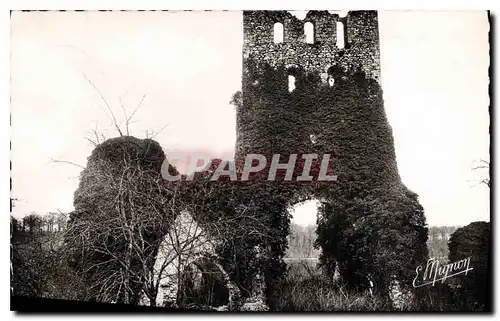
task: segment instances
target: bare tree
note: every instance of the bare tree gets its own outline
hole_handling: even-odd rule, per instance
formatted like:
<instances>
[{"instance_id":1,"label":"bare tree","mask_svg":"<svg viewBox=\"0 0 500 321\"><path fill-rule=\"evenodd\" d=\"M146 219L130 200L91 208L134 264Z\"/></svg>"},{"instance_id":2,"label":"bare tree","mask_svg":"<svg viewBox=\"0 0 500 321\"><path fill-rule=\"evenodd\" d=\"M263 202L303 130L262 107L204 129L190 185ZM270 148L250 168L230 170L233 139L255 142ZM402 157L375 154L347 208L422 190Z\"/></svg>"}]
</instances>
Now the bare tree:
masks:
<instances>
[{"instance_id":1,"label":"bare tree","mask_svg":"<svg viewBox=\"0 0 500 321\"><path fill-rule=\"evenodd\" d=\"M125 136L131 136L130 127L134 117L143 104L143 103L147 96L147 94L142 95L142 96L138 103L129 115L127 112L127 109L125 105L123 100L123 96L119 97L120 106L123 114L123 118L124 128L121 128L116 115L108 101L102 92L95 83L84 73L80 71L82 75L98 94L103 102L106 109L107 113L120 137ZM105 140L105 136L101 133L97 132L97 128L91 131L92 137L85 138L95 146ZM153 138L157 136L166 126L165 124L160 130L156 131L145 131L146 138Z\"/></svg>"},{"instance_id":2,"label":"bare tree","mask_svg":"<svg viewBox=\"0 0 500 321\"><path fill-rule=\"evenodd\" d=\"M66 240L70 246L82 251L80 258L84 272L92 275L92 287L95 291L99 300L106 302L113 302L134 303L133 293L137 292L137 288L143 281L143 265L151 265L158 241L158 235L168 221L168 217L163 216L163 207L168 198L164 198L158 196L165 191L159 178L142 169L128 160L124 160L123 169L118 177L110 170L101 172L106 190L102 203L95 212L81 214L79 218L72 221L66 233ZM92 259L96 253L101 257L97 261Z\"/></svg>"},{"instance_id":3,"label":"bare tree","mask_svg":"<svg viewBox=\"0 0 500 321\"><path fill-rule=\"evenodd\" d=\"M66 228L67 223L68 219L67 214L61 211L57 212L59 213L55 213L56 215L55 219L55 223L57 227L57 232L61 232L65 230Z\"/></svg>"},{"instance_id":4,"label":"bare tree","mask_svg":"<svg viewBox=\"0 0 500 321\"><path fill-rule=\"evenodd\" d=\"M106 140L106 136L101 132L99 132L98 128L98 124L96 121L96 125L95 128L90 130L90 136L85 137L85 139L91 143L94 147L100 144Z\"/></svg>"}]
</instances>

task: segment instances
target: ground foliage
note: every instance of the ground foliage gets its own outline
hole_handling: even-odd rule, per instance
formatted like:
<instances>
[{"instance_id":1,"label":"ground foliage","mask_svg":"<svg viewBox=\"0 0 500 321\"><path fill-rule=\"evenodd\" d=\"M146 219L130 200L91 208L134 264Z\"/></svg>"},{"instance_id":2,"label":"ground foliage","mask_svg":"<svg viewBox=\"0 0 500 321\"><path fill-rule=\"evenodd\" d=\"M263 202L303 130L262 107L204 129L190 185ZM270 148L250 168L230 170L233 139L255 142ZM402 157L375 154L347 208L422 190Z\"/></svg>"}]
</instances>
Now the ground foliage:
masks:
<instances>
[{"instance_id":1,"label":"ground foliage","mask_svg":"<svg viewBox=\"0 0 500 321\"><path fill-rule=\"evenodd\" d=\"M153 263L155 252L165 232L179 211L186 208L200 224L218 238L217 251L223 265L246 297L253 293L253 277L259 273L266 281L266 295L271 308L276 305L286 268L283 259L286 252L290 221L290 205L312 198L320 199L321 203L317 225L317 247L322 250L320 261L330 276L338 267L347 287L364 289L369 276L383 292L395 277L407 288L414 274L414 268L427 260L427 231L424 214L416 195L404 186L398 174L392 132L385 114L380 85L361 71L332 67L327 72L336 80L333 88L322 82L318 74L307 72L299 67L272 67L254 62L250 56L245 63L242 91L233 96L237 118L237 138L235 167L240 178L244 159L248 153L264 154L268 161L265 169L251 176L248 181L231 181L227 175L216 181L209 179L222 160L215 160L207 171L196 174L193 180L168 183L161 179L161 170L165 155L157 142L128 136L110 139L97 146L89 158L74 199L75 211L71 214L70 231L67 241L73 251L72 265L86 275L98 299L135 303L145 278L145 268ZM272 154L281 154L281 162L287 161L290 154L319 154L312 166L311 175L317 179L322 155L330 154L334 161L329 173L337 175L337 182L293 182L301 174L303 162L297 167L290 182L285 180L285 171L278 171L276 181L266 179ZM296 77L296 90L289 92L287 86L289 73ZM145 244L142 252L130 250L138 240ZM132 282L123 285L124 272ZM175 206L169 203L174 197L179 199Z\"/></svg>"}]
</instances>

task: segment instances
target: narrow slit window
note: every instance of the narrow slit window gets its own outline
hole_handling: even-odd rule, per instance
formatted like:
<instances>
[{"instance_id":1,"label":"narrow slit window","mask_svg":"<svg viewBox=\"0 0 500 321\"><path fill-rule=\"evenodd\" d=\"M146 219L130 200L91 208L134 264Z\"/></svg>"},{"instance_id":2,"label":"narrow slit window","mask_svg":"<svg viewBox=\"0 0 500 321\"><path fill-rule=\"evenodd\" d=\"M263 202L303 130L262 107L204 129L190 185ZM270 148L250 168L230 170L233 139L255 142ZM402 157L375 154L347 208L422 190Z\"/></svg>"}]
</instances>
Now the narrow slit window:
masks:
<instances>
[{"instance_id":1,"label":"narrow slit window","mask_svg":"<svg viewBox=\"0 0 500 321\"><path fill-rule=\"evenodd\" d=\"M306 43L310 44L314 44L314 25L310 22L306 22L304 25L304 32L306 40Z\"/></svg>"},{"instance_id":2,"label":"narrow slit window","mask_svg":"<svg viewBox=\"0 0 500 321\"><path fill-rule=\"evenodd\" d=\"M337 22L336 25L336 44L338 48L343 49L345 46L344 26L345 25L341 22Z\"/></svg>"},{"instance_id":3,"label":"narrow slit window","mask_svg":"<svg viewBox=\"0 0 500 321\"><path fill-rule=\"evenodd\" d=\"M295 90L295 76L291 75L289 75L288 78L288 88L289 92L291 92Z\"/></svg>"},{"instance_id":4,"label":"narrow slit window","mask_svg":"<svg viewBox=\"0 0 500 321\"><path fill-rule=\"evenodd\" d=\"M274 24L274 43L283 43L284 35L284 31L283 24L278 22Z\"/></svg>"}]
</instances>

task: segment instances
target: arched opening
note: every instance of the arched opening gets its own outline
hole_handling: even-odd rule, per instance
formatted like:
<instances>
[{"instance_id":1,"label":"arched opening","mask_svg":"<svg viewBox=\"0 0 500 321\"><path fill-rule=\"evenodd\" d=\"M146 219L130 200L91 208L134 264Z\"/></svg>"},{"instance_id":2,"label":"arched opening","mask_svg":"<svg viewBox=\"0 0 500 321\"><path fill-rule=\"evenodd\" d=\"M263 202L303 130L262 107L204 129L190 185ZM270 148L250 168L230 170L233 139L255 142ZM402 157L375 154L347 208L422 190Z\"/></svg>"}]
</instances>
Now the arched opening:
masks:
<instances>
[{"instance_id":1,"label":"arched opening","mask_svg":"<svg viewBox=\"0 0 500 321\"><path fill-rule=\"evenodd\" d=\"M306 43L310 44L314 44L314 25L310 22L306 22L304 25L304 31L306 42Z\"/></svg>"},{"instance_id":2,"label":"arched opening","mask_svg":"<svg viewBox=\"0 0 500 321\"><path fill-rule=\"evenodd\" d=\"M288 248L285 254L284 260L288 267L288 277L292 279L305 279L320 275L321 271L317 265L320 253L320 249L315 249L314 244L317 238L316 230L318 210L320 203L317 199L312 199L295 204L289 208L291 218L289 234L287 238L288 244Z\"/></svg>"},{"instance_id":3,"label":"arched opening","mask_svg":"<svg viewBox=\"0 0 500 321\"><path fill-rule=\"evenodd\" d=\"M343 49L345 46L345 42L344 25L342 22L338 21L336 23L336 45L339 49Z\"/></svg>"},{"instance_id":4,"label":"arched opening","mask_svg":"<svg viewBox=\"0 0 500 321\"><path fill-rule=\"evenodd\" d=\"M275 23L273 28L274 34L274 43L283 43L284 39L284 28L282 23L276 22L278 23Z\"/></svg>"}]
</instances>

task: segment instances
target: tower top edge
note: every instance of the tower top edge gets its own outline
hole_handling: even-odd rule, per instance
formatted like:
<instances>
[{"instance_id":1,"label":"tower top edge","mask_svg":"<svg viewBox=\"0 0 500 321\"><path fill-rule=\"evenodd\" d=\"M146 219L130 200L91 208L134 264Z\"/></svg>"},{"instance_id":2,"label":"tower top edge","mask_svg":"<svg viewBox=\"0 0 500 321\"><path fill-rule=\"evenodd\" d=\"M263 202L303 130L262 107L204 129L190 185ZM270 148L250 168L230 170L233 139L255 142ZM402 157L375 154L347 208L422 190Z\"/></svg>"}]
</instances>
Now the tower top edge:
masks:
<instances>
[{"instance_id":1,"label":"tower top edge","mask_svg":"<svg viewBox=\"0 0 500 321\"><path fill-rule=\"evenodd\" d=\"M331 10L308 10L303 19L297 15L293 13L295 11L277 10L244 10L243 13L245 15L260 15L269 18L273 20L282 20L289 19L293 21L302 22L306 22L312 20L316 18L331 18L335 20L346 19L350 17L355 17L361 15L368 14L375 15L379 14L377 10L354 10L344 11L346 15L341 15L339 12Z\"/></svg>"}]
</instances>

